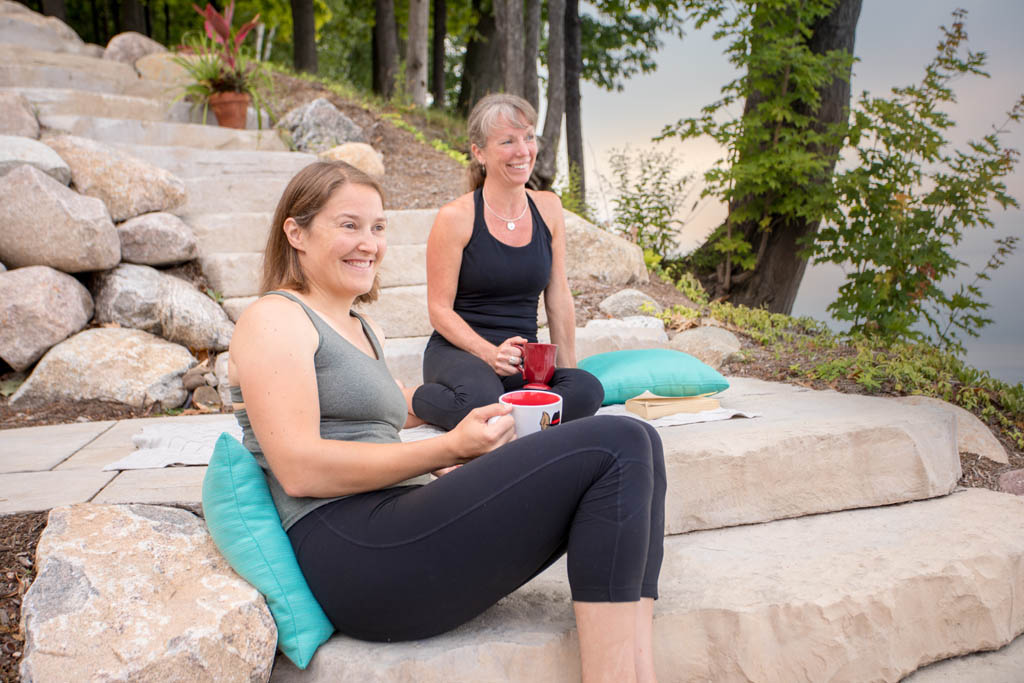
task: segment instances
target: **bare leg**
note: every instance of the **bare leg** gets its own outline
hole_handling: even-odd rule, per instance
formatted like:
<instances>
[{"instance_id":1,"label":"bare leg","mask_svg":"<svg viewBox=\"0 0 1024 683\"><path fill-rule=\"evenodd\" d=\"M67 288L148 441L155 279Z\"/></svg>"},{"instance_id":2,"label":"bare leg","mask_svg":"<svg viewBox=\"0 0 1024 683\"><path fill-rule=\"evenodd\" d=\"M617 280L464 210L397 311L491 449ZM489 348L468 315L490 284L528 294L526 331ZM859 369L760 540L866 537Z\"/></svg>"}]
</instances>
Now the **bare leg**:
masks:
<instances>
[{"instance_id":1,"label":"bare leg","mask_svg":"<svg viewBox=\"0 0 1024 683\"><path fill-rule=\"evenodd\" d=\"M636 609L635 652L635 663L636 675L638 683L656 683L657 679L654 668L653 647L653 614L654 600L650 598L641 598Z\"/></svg>"},{"instance_id":2,"label":"bare leg","mask_svg":"<svg viewBox=\"0 0 1024 683\"><path fill-rule=\"evenodd\" d=\"M635 657L638 602L573 602L579 639L583 683L634 683L637 679Z\"/></svg>"}]
</instances>

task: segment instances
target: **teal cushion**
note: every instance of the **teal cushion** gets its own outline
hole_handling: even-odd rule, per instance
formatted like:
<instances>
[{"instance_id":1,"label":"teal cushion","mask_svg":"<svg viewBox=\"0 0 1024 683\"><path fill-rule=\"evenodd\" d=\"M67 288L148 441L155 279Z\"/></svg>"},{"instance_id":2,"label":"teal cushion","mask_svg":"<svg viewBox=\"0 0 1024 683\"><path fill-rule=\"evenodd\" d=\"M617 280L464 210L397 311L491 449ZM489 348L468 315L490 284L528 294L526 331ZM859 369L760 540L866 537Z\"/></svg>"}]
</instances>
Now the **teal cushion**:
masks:
<instances>
[{"instance_id":1,"label":"teal cushion","mask_svg":"<svg viewBox=\"0 0 1024 683\"><path fill-rule=\"evenodd\" d=\"M720 373L691 355L671 349L637 349L608 352L587 357L578 362L578 367L591 373L601 381L605 394L603 405L619 404L647 390L662 396L683 397L716 393L728 388L729 384Z\"/></svg>"},{"instance_id":2,"label":"teal cushion","mask_svg":"<svg viewBox=\"0 0 1024 683\"><path fill-rule=\"evenodd\" d=\"M308 587L272 499L263 471L250 452L228 433L222 433L215 446L202 486L202 505L207 526L216 545L235 571L264 595L277 626L279 648L299 669L305 669L319 645L330 637L334 628Z\"/></svg>"}]
</instances>

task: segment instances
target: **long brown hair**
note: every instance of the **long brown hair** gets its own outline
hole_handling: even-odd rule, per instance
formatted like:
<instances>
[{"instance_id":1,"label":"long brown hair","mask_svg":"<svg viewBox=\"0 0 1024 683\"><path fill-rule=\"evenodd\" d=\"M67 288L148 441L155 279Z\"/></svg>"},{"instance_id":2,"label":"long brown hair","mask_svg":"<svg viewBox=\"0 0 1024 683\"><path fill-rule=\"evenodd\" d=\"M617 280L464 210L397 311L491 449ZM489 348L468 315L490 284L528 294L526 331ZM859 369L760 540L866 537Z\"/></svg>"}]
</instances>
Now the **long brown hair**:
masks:
<instances>
[{"instance_id":1,"label":"long brown hair","mask_svg":"<svg viewBox=\"0 0 1024 683\"><path fill-rule=\"evenodd\" d=\"M300 264L297 251L288 240L284 230L284 223L289 216L304 230L309 228L315 216L321 211L335 191L350 183L372 188L384 199L382 189L374 179L362 171L344 162L338 161L319 161L306 166L293 177L284 191L275 211L264 254L263 272L260 289L261 293L284 288L291 289L304 293L308 290L308 284ZM371 303L379 297L379 274L370 291L357 297L354 303Z\"/></svg>"},{"instance_id":2,"label":"long brown hair","mask_svg":"<svg viewBox=\"0 0 1024 683\"><path fill-rule=\"evenodd\" d=\"M483 97L474 107L468 119L468 135L470 143L482 148L486 146L487 139L497 124L499 118L504 118L515 128L536 127L537 113L529 102L518 96L502 93L495 93ZM482 186L485 178L485 169L471 153L468 173L471 192ZM521 125L522 118L526 120L526 125Z\"/></svg>"}]
</instances>

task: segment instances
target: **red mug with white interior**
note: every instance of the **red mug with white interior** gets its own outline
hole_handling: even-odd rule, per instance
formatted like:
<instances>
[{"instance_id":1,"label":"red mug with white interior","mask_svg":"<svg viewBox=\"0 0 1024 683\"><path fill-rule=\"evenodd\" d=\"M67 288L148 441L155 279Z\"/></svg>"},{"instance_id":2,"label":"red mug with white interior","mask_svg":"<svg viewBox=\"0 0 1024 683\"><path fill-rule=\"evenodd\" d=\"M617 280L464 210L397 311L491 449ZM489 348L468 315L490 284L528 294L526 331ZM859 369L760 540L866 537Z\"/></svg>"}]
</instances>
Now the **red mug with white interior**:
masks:
<instances>
[{"instance_id":1,"label":"red mug with white interior","mask_svg":"<svg viewBox=\"0 0 1024 683\"><path fill-rule=\"evenodd\" d=\"M515 423L515 430L517 438L558 425L561 421L561 417L563 401L560 395L546 391L521 389L505 393L499 397L499 403L512 406L512 413Z\"/></svg>"},{"instance_id":2,"label":"red mug with white interior","mask_svg":"<svg viewBox=\"0 0 1024 683\"><path fill-rule=\"evenodd\" d=\"M533 389L546 390L550 389L549 383L555 371L555 361L557 345L546 343L526 343L519 346L522 350L522 372L525 382L524 389Z\"/></svg>"}]
</instances>

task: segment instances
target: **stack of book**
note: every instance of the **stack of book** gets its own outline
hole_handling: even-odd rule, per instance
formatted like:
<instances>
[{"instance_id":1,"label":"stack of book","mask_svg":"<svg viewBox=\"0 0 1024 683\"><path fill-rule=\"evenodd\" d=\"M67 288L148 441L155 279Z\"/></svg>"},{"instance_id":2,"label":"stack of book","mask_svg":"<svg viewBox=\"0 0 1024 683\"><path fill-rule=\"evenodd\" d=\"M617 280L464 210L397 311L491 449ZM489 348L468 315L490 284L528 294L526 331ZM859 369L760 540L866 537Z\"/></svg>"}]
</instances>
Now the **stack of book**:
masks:
<instances>
[{"instance_id":1,"label":"stack of book","mask_svg":"<svg viewBox=\"0 0 1024 683\"><path fill-rule=\"evenodd\" d=\"M709 394L686 397L664 397L645 391L644 393L627 400L625 406L627 410L644 418L650 420L678 413L694 413L718 409L720 405L719 399L711 398Z\"/></svg>"}]
</instances>

